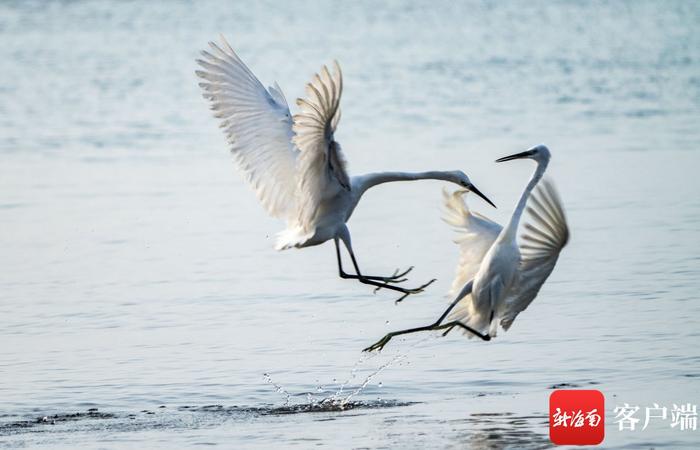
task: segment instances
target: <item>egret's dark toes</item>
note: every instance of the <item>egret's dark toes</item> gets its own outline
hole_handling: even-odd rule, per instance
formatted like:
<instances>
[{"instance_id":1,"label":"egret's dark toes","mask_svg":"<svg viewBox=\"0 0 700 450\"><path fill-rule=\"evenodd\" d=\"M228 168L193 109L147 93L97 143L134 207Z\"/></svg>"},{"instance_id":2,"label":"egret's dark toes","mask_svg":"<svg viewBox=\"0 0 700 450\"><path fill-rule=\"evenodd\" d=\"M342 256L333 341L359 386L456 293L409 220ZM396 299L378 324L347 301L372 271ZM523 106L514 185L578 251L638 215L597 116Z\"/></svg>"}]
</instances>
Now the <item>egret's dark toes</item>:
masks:
<instances>
[{"instance_id":1,"label":"egret's dark toes","mask_svg":"<svg viewBox=\"0 0 700 450\"><path fill-rule=\"evenodd\" d=\"M407 290L410 294L414 294L424 292L425 288L429 286L437 280L438 279L433 279L428 282L416 288Z\"/></svg>"},{"instance_id":2,"label":"egret's dark toes","mask_svg":"<svg viewBox=\"0 0 700 450\"><path fill-rule=\"evenodd\" d=\"M421 288L418 289L422 290L424 289L436 281L437 279L434 278L425 284L419 287Z\"/></svg>"},{"instance_id":3,"label":"egret's dark toes","mask_svg":"<svg viewBox=\"0 0 700 450\"><path fill-rule=\"evenodd\" d=\"M397 304L404 300L405 298L411 294L413 293L411 292L406 292L408 293L404 293L401 297L396 300L395 299L395 304Z\"/></svg>"},{"instance_id":4,"label":"egret's dark toes","mask_svg":"<svg viewBox=\"0 0 700 450\"><path fill-rule=\"evenodd\" d=\"M375 350L381 351L386 343L387 342L381 342L384 340L380 340L380 341L364 349L363 348L363 352L371 352Z\"/></svg>"},{"instance_id":5,"label":"egret's dark toes","mask_svg":"<svg viewBox=\"0 0 700 450\"><path fill-rule=\"evenodd\" d=\"M401 273L397 273L399 269L397 269L394 276L397 278L400 278L405 276L413 270L414 266L410 266L408 269Z\"/></svg>"},{"instance_id":6,"label":"egret's dark toes","mask_svg":"<svg viewBox=\"0 0 700 450\"><path fill-rule=\"evenodd\" d=\"M403 290L404 294L398 299L394 302L397 304L402 301L408 296L413 294L417 294L423 292L425 288L432 284L437 279L433 279L428 282L422 285L417 288L411 289L407 289Z\"/></svg>"}]
</instances>

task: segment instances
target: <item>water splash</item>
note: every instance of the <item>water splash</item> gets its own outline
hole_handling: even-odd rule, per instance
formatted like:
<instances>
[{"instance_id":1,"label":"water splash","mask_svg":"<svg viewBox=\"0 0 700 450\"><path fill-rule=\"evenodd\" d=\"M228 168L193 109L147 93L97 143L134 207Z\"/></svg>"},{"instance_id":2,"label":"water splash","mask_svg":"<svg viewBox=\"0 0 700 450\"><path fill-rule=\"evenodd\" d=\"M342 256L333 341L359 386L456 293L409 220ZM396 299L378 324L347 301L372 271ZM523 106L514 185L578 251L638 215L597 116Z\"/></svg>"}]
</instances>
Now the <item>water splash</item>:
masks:
<instances>
[{"instance_id":1,"label":"water splash","mask_svg":"<svg viewBox=\"0 0 700 450\"><path fill-rule=\"evenodd\" d=\"M382 372L387 368L405 358L409 354L405 353L398 353L391 359L387 362L381 365L373 372L366 377L362 384L347 396L341 400L341 406L347 404L352 398L358 394L369 384L371 380Z\"/></svg>"},{"instance_id":2,"label":"water splash","mask_svg":"<svg viewBox=\"0 0 700 450\"><path fill-rule=\"evenodd\" d=\"M352 402L351 400L363 391L375 377L391 366L397 364L401 365L412 349L428 340L438 337L434 335L427 335L422 339L418 340L403 351L399 351L389 360L381 365L365 377L361 384L347 395L345 390L357 377L357 372L362 365L378 356L381 352L369 353L362 353L360 357L352 366L349 377L342 383L337 391L331 395L319 399L312 391L298 394L291 394L280 385L272 381L268 373L263 374L265 381L275 387L276 392L283 394L286 398L283 406L277 409L280 413L287 412L341 411L361 405L366 408L365 402ZM292 395L306 397L306 404L292 404ZM321 394L325 390L323 385L317 380L316 392ZM377 399L378 404L383 404L383 399ZM333 383L336 383L337 379L333 377ZM381 382L377 385L382 386Z\"/></svg>"},{"instance_id":3,"label":"water splash","mask_svg":"<svg viewBox=\"0 0 700 450\"><path fill-rule=\"evenodd\" d=\"M263 376L264 380L275 388L276 392L281 394L285 396L285 402L283 406L289 406L291 402L291 394L285 390L282 386L274 382L271 377L268 373L264 373Z\"/></svg>"},{"instance_id":4,"label":"water splash","mask_svg":"<svg viewBox=\"0 0 700 450\"><path fill-rule=\"evenodd\" d=\"M333 395L332 399L337 400L343 393L346 386L353 380L357 377L357 371L360 365L364 364L363 363L376 357L377 353L368 354L363 352L358 360L354 364L351 369L350 375L341 385L338 391Z\"/></svg>"},{"instance_id":5,"label":"water splash","mask_svg":"<svg viewBox=\"0 0 700 450\"><path fill-rule=\"evenodd\" d=\"M292 403L292 395L280 385L274 382L268 373L264 373L263 377L265 381L273 386L277 392L285 396L285 402L282 408L278 408L279 412L286 411L308 412L313 411L341 411L347 408L352 408L355 403L350 400L361 392L371 381L375 377L391 365L407 356L407 354L398 354L375 370L366 377L360 385L349 394L343 397L345 389L357 376L357 372L360 366L369 360L375 358L377 354L369 354L363 353L361 357L356 361L351 369L350 376L344 381L336 392L329 396L319 399L311 392L306 392L306 404L297 405ZM319 384L315 391L323 393L323 386Z\"/></svg>"},{"instance_id":6,"label":"water splash","mask_svg":"<svg viewBox=\"0 0 700 450\"><path fill-rule=\"evenodd\" d=\"M411 350L417 346L429 340L437 338L438 336L429 334L408 347L405 351L396 353L389 361L383 364L373 372L367 376L361 385L341 401L341 405L347 404L352 398L358 394L369 384L371 380L392 365L399 363L406 358ZM363 355L353 367L353 378L354 376L354 372L359 364L372 358L381 353L374 353L369 357L362 359L366 354L363 353ZM341 386L341 390L336 394L336 398L341 395L343 386Z\"/></svg>"}]
</instances>

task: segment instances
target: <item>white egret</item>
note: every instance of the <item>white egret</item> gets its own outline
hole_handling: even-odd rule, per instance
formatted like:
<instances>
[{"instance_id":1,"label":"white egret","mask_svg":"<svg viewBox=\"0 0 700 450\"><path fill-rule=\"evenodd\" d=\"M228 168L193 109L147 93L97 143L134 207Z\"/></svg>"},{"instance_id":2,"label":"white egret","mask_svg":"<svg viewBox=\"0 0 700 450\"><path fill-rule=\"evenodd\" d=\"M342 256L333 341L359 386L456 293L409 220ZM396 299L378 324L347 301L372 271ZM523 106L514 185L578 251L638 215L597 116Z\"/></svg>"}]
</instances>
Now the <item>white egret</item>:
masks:
<instances>
[{"instance_id":1,"label":"white egret","mask_svg":"<svg viewBox=\"0 0 700 450\"><path fill-rule=\"evenodd\" d=\"M266 90L222 36L222 45L210 42L211 51L202 51L203 58L197 61L203 69L195 73L204 80L200 84L228 139L234 158L269 215L286 220L287 228L277 235L277 250L314 246L333 239L335 244L339 273L342 278L356 279L365 284L397 291L403 294L400 300L411 294L420 292L434 280L414 289L408 289L390 284L405 281L404 277L411 269L389 276L369 276L361 272L352 249L350 235L346 223L364 193L372 187L387 182L431 179L448 181L469 189L493 205L485 196L478 191L462 171L433 171L416 173L384 172L351 177L347 173L345 159L334 134L340 118L339 105L343 86L340 68L335 61L333 76L325 66L306 87L306 98L298 99L299 112L292 117L286 100L278 84ZM355 270L354 274L345 273L342 266L339 241L343 242L351 258Z\"/></svg>"},{"instance_id":2,"label":"white egret","mask_svg":"<svg viewBox=\"0 0 700 450\"><path fill-rule=\"evenodd\" d=\"M526 158L536 160L537 167L519 200L512 216L505 228L483 216L470 211L462 197L466 190L458 190L452 194L444 193L446 209L445 220L457 229L461 256L451 293L456 295L455 299L437 321L431 325L392 332L364 351L381 350L394 336L423 331L446 329L443 335L458 326L470 336L476 336L486 341L496 336L499 321L503 330L508 330L519 313L526 309L534 299L556 264L559 254L568 241L569 231L561 201L553 185L545 180L531 197L533 190L543 176L550 159L550 153L546 146L539 145L524 152L498 159L497 162ZM518 242L516 235L527 203L529 219Z\"/></svg>"}]
</instances>

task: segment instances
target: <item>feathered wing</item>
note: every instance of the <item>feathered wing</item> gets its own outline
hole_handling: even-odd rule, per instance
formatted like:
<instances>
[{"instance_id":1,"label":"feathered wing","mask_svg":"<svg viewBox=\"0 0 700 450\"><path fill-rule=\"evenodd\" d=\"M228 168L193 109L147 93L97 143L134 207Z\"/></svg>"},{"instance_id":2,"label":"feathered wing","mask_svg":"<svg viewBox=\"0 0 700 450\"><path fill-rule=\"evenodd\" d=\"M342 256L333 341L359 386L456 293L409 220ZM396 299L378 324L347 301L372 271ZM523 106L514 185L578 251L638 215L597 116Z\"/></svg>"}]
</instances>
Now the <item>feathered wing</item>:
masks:
<instances>
[{"instance_id":1,"label":"feathered wing","mask_svg":"<svg viewBox=\"0 0 700 450\"><path fill-rule=\"evenodd\" d=\"M449 293L451 300L455 300L467 283L474 279L486 254L500 233L502 228L500 225L477 213L470 211L463 197L467 191L459 190L450 194L447 190L443 189L445 212L442 219L454 227L457 234L455 241L460 247L460 258L452 285ZM447 321L458 320L474 329L483 330L488 324L476 310L471 293L462 297L448 317ZM465 335L472 338L473 334L465 331Z\"/></svg>"},{"instance_id":2,"label":"feathered wing","mask_svg":"<svg viewBox=\"0 0 700 450\"><path fill-rule=\"evenodd\" d=\"M299 150L297 166L297 191L299 195L299 206L298 225L302 233L311 233L322 199L334 196L341 189L350 190L349 180L345 167L345 161L340 146L333 138L340 116L339 106L342 92L342 75L338 63L334 61L334 72L332 76L327 67L323 67L320 74L316 74L311 82L306 85L306 97L296 100L300 108L299 113L294 115L293 126L294 136L293 141Z\"/></svg>"},{"instance_id":3,"label":"feathered wing","mask_svg":"<svg viewBox=\"0 0 700 450\"><path fill-rule=\"evenodd\" d=\"M450 193L447 189L443 189L444 210L443 220L454 228L456 232L455 242L460 246L460 258L455 277L452 284L449 295L453 297L461 291L465 284L474 278L484 257L502 229L500 225L477 213L470 211L463 197L468 191L460 190Z\"/></svg>"},{"instance_id":4,"label":"feathered wing","mask_svg":"<svg viewBox=\"0 0 700 450\"><path fill-rule=\"evenodd\" d=\"M562 203L552 183L545 179L537 186L536 190L528 201L527 212L529 216L519 240L519 248L521 255L517 281L511 286L510 291L505 301L505 309L501 316L501 325L506 331L511 326L517 315L529 306L552 271L563 248L567 243L569 238L569 231Z\"/></svg>"},{"instance_id":5,"label":"feathered wing","mask_svg":"<svg viewBox=\"0 0 700 450\"><path fill-rule=\"evenodd\" d=\"M210 42L211 52L202 51L203 59L196 60L203 69L195 72L203 81L199 84L204 91L204 97L209 100L215 117L222 119L220 124L230 144L233 156L264 207L272 216L289 220L295 209L295 194L296 186L295 167L298 152L292 144L292 121L288 105L278 85L267 90L241 60L222 36L222 45Z\"/></svg>"}]
</instances>

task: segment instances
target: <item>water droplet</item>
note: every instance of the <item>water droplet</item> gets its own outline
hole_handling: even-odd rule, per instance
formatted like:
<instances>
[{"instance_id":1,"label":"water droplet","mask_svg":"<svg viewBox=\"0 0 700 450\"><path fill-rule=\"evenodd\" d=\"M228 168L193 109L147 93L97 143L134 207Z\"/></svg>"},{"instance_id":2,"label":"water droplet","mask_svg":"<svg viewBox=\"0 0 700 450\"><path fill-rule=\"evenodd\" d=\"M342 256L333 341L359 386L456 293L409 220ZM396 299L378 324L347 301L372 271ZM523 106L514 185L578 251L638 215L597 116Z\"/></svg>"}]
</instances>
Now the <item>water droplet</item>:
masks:
<instances>
[{"instance_id":1,"label":"water droplet","mask_svg":"<svg viewBox=\"0 0 700 450\"><path fill-rule=\"evenodd\" d=\"M337 379L335 378L333 378L332 382L335 383L337 382Z\"/></svg>"},{"instance_id":2,"label":"water droplet","mask_svg":"<svg viewBox=\"0 0 700 450\"><path fill-rule=\"evenodd\" d=\"M378 384L378 387L382 387L383 385L384 384L380 381Z\"/></svg>"},{"instance_id":3,"label":"water droplet","mask_svg":"<svg viewBox=\"0 0 700 450\"><path fill-rule=\"evenodd\" d=\"M323 390L322 386L317 386L316 391L318 392L322 392Z\"/></svg>"},{"instance_id":4,"label":"water droplet","mask_svg":"<svg viewBox=\"0 0 700 450\"><path fill-rule=\"evenodd\" d=\"M385 325L389 325L390 323L390 321L388 320L386 320Z\"/></svg>"}]
</instances>

